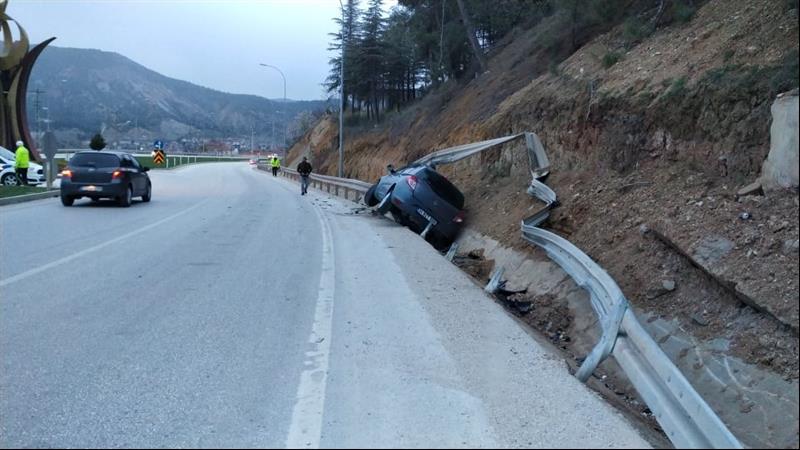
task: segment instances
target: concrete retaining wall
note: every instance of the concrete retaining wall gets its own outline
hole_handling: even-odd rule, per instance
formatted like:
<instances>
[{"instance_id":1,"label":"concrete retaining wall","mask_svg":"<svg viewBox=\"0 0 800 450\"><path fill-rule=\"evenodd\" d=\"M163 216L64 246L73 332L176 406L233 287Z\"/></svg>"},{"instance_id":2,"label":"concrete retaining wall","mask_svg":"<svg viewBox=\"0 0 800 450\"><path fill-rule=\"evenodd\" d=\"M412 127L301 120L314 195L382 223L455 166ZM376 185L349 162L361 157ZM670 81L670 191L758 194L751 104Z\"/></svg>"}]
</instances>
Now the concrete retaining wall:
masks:
<instances>
[{"instance_id":1,"label":"concrete retaining wall","mask_svg":"<svg viewBox=\"0 0 800 450\"><path fill-rule=\"evenodd\" d=\"M798 133L798 92L796 90L778 97L771 107L772 116L770 152L762 167L761 184L765 190L771 190L783 188L797 188L799 184Z\"/></svg>"}]
</instances>

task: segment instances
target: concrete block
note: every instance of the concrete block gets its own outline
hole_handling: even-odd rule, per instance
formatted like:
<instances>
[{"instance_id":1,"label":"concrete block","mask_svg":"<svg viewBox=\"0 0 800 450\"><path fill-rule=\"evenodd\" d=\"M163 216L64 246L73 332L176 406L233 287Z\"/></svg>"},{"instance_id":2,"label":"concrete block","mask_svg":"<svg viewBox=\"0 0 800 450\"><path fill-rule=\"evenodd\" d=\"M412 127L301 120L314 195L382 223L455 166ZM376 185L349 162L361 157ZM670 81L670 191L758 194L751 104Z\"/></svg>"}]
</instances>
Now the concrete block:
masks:
<instances>
[{"instance_id":1,"label":"concrete block","mask_svg":"<svg viewBox=\"0 0 800 450\"><path fill-rule=\"evenodd\" d=\"M779 96L774 102L771 108L772 116L770 151L767 158L762 167L762 174L760 180L765 190L774 190L784 188L797 188L800 184L800 160L798 156L798 110L799 106L797 89L790 93Z\"/></svg>"}]
</instances>

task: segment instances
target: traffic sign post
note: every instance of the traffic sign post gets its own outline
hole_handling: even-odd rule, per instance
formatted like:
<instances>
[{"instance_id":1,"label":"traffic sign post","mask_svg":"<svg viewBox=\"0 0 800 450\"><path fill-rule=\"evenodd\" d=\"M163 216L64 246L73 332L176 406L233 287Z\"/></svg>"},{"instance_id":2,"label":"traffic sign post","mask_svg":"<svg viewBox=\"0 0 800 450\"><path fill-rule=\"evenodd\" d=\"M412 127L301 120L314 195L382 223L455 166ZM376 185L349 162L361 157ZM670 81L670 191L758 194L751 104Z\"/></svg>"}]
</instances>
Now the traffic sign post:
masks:
<instances>
[{"instance_id":1,"label":"traffic sign post","mask_svg":"<svg viewBox=\"0 0 800 450\"><path fill-rule=\"evenodd\" d=\"M166 157L163 151L163 150L157 148L154 153L153 158L153 162L158 165L164 164Z\"/></svg>"},{"instance_id":2,"label":"traffic sign post","mask_svg":"<svg viewBox=\"0 0 800 450\"><path fill-rule=\"evenodd\" d=\"M55 157L57 149L57 143L55 135L53 132L47 131L43 137L43 151L46 158L45 166L46 174L46 185L48 189L52 189L53 182L56 176L57 165L55 161Z\"/></svg>"}]
</instances>

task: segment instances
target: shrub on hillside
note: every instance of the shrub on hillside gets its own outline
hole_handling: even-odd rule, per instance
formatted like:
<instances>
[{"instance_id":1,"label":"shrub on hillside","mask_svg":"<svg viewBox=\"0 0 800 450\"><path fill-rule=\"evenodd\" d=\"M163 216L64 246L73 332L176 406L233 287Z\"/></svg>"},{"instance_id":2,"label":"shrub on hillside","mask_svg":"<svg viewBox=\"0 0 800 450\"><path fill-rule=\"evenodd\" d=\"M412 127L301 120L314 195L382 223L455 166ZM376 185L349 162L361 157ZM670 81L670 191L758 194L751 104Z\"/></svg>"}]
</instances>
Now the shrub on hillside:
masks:
<instances>
[{"instance_id":1,"label":"shrub on hillside","mask_svg":"<svg viewBox=\"0 0 800 450\"><path fill-rule=\"evenodd\" d=\"M617 63L623 56L618 52L610 51L603 56L602 60L602 64L604 68L609 68Z\"/></svg>"},{"instance_id":2,"label":"shrub on hillside","mask_svg":"<svg viewBox=\"0 0 800 450\"><path fill-rule=\"evenodd\" d=\"M689 22L695 13L697 8L690 2L685 0L675 0L672 4L671 16L676 23L683 24Z\"/></svg>"},{"instance_id":3,"label":"shrub on hillside","mask_svg":"<svg viewBox=\"0 0 800 450\"><path fill-rule=\"evenodd\" d=\"M665 98L669 99L677 97L682 96L686 93L686 85L687 79L685 76L674 80L665 94Z\"/></svg>"},{"instance_id":4,"label":"shrub on hillside","mask_svg":"<svg viewBox=\"0 0 800 450\"><path fill-rule=\"evenodd\" d=\"M622 36L627 46L630 47L640 42L644 39L652 34L653 30L649 24L638 17L632 16L625 21L623 25Z\"/></svg>"}]
</instances>

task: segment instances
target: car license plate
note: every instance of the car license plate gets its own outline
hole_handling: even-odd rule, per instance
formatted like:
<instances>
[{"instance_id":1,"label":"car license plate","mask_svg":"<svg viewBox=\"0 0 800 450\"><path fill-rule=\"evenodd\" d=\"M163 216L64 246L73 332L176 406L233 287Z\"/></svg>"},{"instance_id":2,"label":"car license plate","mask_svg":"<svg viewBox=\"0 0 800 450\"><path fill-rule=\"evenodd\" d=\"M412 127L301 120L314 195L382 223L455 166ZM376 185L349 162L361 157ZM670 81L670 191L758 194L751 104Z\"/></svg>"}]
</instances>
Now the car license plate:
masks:
<instances>
[{"instance_id":1,"label":"car license plate","mask_svg":"<svg viewBox=\"0 0 800 450\"><path fill-rule=\"evenodd\" d=\"M420 215L430 222L432 222L434 226L435 225L437 224L437 221L431 216L421 208L418 208L417 211Z\"/></svg>"},{"instance_id":2,"label":"car license plate","mask_svg":"<svg viewBox=\"0 0 800 450\"><path fill-rule=\"evenodd\" d=\"M81 187L81 190L91 192L102 191L102 187L95 186L93 185L88 185L90 186L85 186Z\"/></svg>"}]
</instances>

